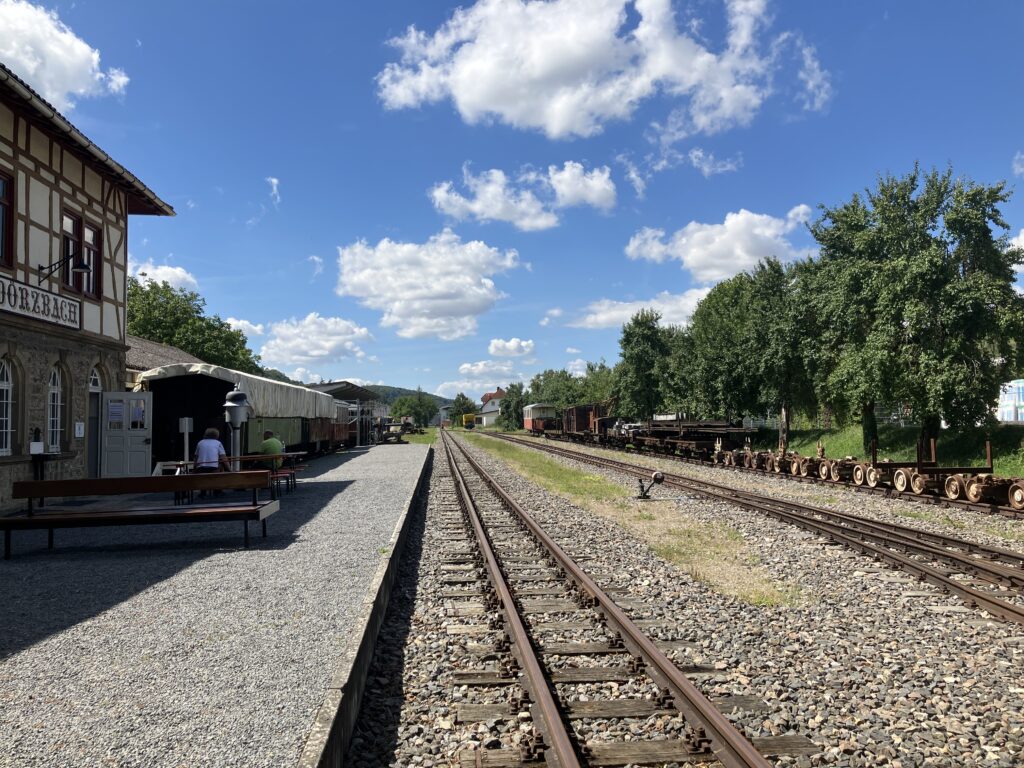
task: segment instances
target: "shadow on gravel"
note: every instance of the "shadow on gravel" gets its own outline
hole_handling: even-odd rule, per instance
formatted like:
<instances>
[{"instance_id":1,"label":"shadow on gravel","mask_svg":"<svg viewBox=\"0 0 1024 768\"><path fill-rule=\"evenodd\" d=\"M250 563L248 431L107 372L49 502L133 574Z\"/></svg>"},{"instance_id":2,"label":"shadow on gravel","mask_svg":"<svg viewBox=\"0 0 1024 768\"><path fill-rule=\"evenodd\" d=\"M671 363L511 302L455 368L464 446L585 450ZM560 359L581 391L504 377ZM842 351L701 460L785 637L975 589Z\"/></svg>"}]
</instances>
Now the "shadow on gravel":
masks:
<instances>
[{"instance_id":1,"label":"shadow on gravel","mask_svg":"<svg viewBox=\"0 0 1024 768\"><path fill-rule=\"evenodd\" d=\"M298 540L298 530L355 481L342 479L304 484L301 479L296 490L282 495L280 510L268 518L268 538L262 538L259 523L250 523L250 550L244 549L241 522L70 529L55 530L55 550L48 551L45 531L14 532L11 561L0 561L0 661L55 634L94 617L207 558L219 554L237 557L260 557L260 553L286 549ZM303 479L315 470L319 478L359 454L349 453L322 457L302 475Z\"/></svg>"},{"instance_id":2,"label":"shadow on gravel","mask_svg":"<svg viewBox=\"0 0 1024 768\"><path fill-rule=\"evenodd\" d=\"M418 588L418 571L423 552L423 542L429 487L415 510L398 575L389 602L385 619L379 634L357 720L349 748L343 764L355 768L375 768L391 764L398 744L402 705L404 701L403 673L405 666L405 647L411 628Z\"/></svg>"}]
</instances>

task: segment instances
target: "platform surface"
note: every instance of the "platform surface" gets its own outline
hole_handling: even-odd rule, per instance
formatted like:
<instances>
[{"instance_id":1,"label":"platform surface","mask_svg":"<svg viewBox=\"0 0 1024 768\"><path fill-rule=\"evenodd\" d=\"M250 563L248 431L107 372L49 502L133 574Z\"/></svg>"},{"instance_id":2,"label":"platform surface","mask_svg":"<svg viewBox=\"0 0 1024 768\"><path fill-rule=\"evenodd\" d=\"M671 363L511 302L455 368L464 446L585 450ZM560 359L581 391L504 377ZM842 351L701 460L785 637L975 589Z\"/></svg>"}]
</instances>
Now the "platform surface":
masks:
<instances>
[{"instance_id":1,"label":"platform surface","mask_svg":"<svg viewBox=\"0 0 1024 768\"><path fill-rule=\"evenodd\" d=\"M14 559L0 563L0 755L0 766L225 766L294 765L339 658L356 634L353 626L398 521L414 489L428 449L423 444L381 446L314 460L301 475L297 491L282 495L281 510L269 519L267 540L253 527L252 550L241 548L241 523L58 530L55 552L46 551L46 532L20 532Z\"/></svg>"}]
</instances>

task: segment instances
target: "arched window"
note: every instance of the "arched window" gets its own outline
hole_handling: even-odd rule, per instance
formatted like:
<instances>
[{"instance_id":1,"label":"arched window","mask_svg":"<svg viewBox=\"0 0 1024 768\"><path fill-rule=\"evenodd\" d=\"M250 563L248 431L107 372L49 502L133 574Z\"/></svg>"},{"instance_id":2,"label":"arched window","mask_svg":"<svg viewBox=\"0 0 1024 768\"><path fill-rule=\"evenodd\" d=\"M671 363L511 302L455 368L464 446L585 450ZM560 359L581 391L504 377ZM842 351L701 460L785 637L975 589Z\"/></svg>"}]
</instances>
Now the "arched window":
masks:
<instances>
[{"instance_id":1,"label":"arched window","mask_svg":"<svg viewBox=\"0 0 1024 768\"><path fill-rule=\"evenodd\" d=\"M90 375L89 382L89 393L102 392L103 390L102 379L99 372L96 368L93 368Z\"/></svg>"},{"instance_id":2,"label":"arched window","mask_svg":"<svg viewBox=\"0 0 1024 768\"><path fill-rule=\"evenodd\" d=\"M63 418L64 396L62 377L59 367L55 366L51 372L48 390L48 405L47 412L48 418L47 441L47 448L49 452L58 453L61 449L61 441L63 429Z\"/></svg>"},{"instance_id":3,"label":"arched window","mask_svg":"<svg viewBox=\"0 0 1024 768\"><path fill-rule=\"evenodd\" d=\"M14 395L14 374L10 362L5 358L0 358L0 456L11 456L14 442L14 415L13 411Z\"/></svg>"}]
</instances>

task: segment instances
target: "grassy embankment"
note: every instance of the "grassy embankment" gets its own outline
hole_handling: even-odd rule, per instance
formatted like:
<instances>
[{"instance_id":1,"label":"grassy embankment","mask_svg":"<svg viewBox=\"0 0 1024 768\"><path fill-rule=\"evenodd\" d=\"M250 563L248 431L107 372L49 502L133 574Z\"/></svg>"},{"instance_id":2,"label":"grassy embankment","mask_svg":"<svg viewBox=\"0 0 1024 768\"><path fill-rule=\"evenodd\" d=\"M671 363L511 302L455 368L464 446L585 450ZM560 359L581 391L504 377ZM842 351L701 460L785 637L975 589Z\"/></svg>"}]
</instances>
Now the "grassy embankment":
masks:
<instances>
[{"instance_id":1,"label":"grassy embankment","mask_svg":"<svg viewBox=\"0 0 1024 768\"><path fill-rule=\"evenodd\" d=\"M409 443L416 444L430 444L434 443L437 437L437 427L427 427L425 430L425 434L408 434L403 436L403 440Z\"/></svg>"},{"instance_id":2,"label":"grassy embankment","mask_svg":"<svg viewBox=\"0 0 1024 768\"><path fill-rule=\"evenodd\" d=\"M599 475L574 470L538 452L470 432L465 435L470 442L506 462L518 473L550 492L617 524L644 542L658 555L713 589L755 605L793 605L800 600L799 590L794 586L773 580L750 551L739 532L726 524L706 522L678 510L672 501L638 501L630 490Z\"/></svg>"},{"instance_id":3,"label":"grassy embankment","mask_svg":"<svg viewBox=\"0 0 1024 768\"><path fill-rule=\"evenodd\" d=\"M955 433L946 430L937 441L937 455L940 466L982 466L985 461L985 439L988 434L992 441L995 474L1011 477L1024 477L1024 427L1007 425L1002 425L989 432L979 429ZM805 455L813 455L817 441L821 439L828 457L835 458L850 455L864 457L861 428L858 423L842 429L824 430L796 430L790 432L790 448ZM917 427L901 427L889 425L879 425L878 457L899 460L915 460L919 431ZM755 444L755 448L772 449L777 443L777 431L761 429Z\"/></svg>"}]
</instances>

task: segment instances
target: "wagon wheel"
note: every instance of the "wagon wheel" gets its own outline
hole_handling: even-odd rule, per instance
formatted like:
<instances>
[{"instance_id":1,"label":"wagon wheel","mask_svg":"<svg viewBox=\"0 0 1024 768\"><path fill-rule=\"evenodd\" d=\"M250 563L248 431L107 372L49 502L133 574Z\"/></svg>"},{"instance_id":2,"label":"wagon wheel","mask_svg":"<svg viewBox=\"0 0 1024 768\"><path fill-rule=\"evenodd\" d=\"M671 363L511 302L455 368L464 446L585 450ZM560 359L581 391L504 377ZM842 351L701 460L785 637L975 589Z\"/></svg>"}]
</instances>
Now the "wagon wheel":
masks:
<instances>
[{"instance_id":1,"label":"wagon wheel","mask_svg":"<svg viewBox=\"0 0 1024 768\"><path fill-rule=\"evenodd\" d=\"M857 486L863 486L866 478L866 472L863 464L858 464L854 466L852 474L853 483Z\"/></svg>"},{"instance_id":2,"label":"wagon wheel","mask_svg":"<svg viewBox=\"0 0 1024 768\"><path fill-rule=\"evenodd\" d=\"M829 479L835 482L839 482L842 478L841 471L841 465L837 462L829 462Z\"/></svg>"},{"instance_id":3,"label":"wagon wheel","mask_svg":"<svg viewBox=\"0 0 1024 768\"><path fill-rule=\"evenodd\" d=\"M965 495L966 490L964 477L960 474L954 474L946 477L944 484L944 490L947 497L952 500L962 499Z\"/></svg>"},{"instance_id":4,"label":"wagon wheel","mask_svg":"<svg viewBox=\"0 0 1024 768\"><path fill-rule=\"evenodd\" d=\"M1010 487L1008 497L1010 506L1017 510L1024 510L1024 480L1016 480Z\"/></svg>"},{"instance_id":5,"label":"wagon wheel","mask_svg":"<svg viewBox=\"0 0 1024 768\"><path fill-rule=\"evenodd\" d=\"M866 475L866 482L869 487L874 488L878 487L882 480L882 474L874 467L868 467Z\"/></svg>"},{"instance_id":6,"label":"wagon wheel","mask_svg":"<svg viewBox=\"0 0 1024 768\"><path fill-rule=\"evenodd\" d=\"M801 476L806 477L810 476L812 473L812 468L810 459L803 459L800 464L800 472Z\"/></svg>"},{"instance_id":7,"label":"wagon wheel","mask_svg":"<svg viewBox=\"0 0 1024 768\"><path fill-rule=\"evenodd\" d=\"M766 471L770 472L774 472L774 456L771 454L766 454L764 458L764 467Z\"/></svg>"},{"instance_id":8,"label":"wagon wheel","mask_svg":"<svg viewBox=\"0 0 1024 768\"><path fill-rule=\"evenodd\" d=\"M800 465L801 459L795 458L790 460L789 465L789 471L791 475L798 476L800 475Z\"/></svg>"},{"instance_id":9,"label":"wagon wheel","mask_svg":"<svg viewBox=\"0 0 1024 768\"><path fill-rule=\"evenodd\" d=\"M744 468L750 469L752 466L752 458L750 453L744 453L742 461Z\"/></svg>"},{"instance_id":10,"label":"wagon wheel","mask_svg":"<svg viewBox=\"0 0 1024 768\"><path fill-rule=\"evenodd\" d=\"M896 471L893 478L893 486L895 490L901 493L907 492L911 485L911 479L909 471L901 468Z\"/></svg>"},{"instance_id":11,"label":"wagon wheel","mask_svg":"<svg viewBox=\"0 0 1024 768\"><path fill-rule=\"evenodd\" d=\"M975 503L981 501L983 494L983 484L976 478L971 478L966 484L966 498L970 501Z\"/></svg>"},{"instance_id":12,"label":"wagon wheel","mask_svg":"<svg viewBox=\"0 0 1024 768\"><path fill-rule=\"evenodd\" d=\"M831 464L826 458L819 463L817 470L818 477L823 480L827 480L830 478Z\"/></svg>"},{"instance_id":13,"label":"wagon wheel","mask_svg":"<svg viewBox=\"0 0 1024 768\"><path fill-rule=\"evenodd\" d=\"M928 480L926 476L916 472L911 475L910 483L912 492L917 495L922 495L928 489Z\"/></svg>"}]
</instances>

